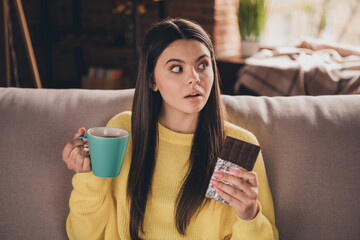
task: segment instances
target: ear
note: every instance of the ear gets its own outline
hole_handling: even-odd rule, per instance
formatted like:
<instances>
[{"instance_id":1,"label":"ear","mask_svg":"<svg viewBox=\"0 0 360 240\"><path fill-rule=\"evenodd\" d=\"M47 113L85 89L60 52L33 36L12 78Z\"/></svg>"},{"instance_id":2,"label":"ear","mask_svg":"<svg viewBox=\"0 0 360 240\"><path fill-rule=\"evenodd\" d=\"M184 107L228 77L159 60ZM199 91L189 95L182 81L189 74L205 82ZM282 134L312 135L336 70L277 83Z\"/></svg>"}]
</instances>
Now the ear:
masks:
<instances>
[{"instance_id":1,"label":"ear","mask_svg":"<svg viewBox=\"0 0 360 240\"><path fill-rule=\"evenodd\" d=\"M149 83L150 87L154 92L158 91L158 88L156 84L155 80L152 73L151 75L150 73L149 79Z\"/></svg>"}]
</instances>

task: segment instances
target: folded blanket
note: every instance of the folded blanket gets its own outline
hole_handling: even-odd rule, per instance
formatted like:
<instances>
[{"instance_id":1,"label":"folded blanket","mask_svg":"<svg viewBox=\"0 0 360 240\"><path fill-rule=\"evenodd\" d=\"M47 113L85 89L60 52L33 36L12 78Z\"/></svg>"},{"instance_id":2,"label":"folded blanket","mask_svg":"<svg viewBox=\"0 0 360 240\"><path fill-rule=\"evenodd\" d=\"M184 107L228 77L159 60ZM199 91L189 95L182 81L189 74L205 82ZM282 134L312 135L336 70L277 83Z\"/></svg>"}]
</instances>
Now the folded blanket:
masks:
<instances>
[{"instance_id":1,"label":"folded blanket","mask_svg":"<svg viewBox=\"0 0 360 240\"><path fill-rule=\"evenodd\" d=\"M293 47L284 48L280 48L273 50L264 49L252 57L246 60L246 65L239 70L237 80L234 87L234 92L238 94L241 84L261 95L268 96L312 95L354 94L360 94L360 49L353 47L347 47L343 45L331 44L325 44L320 41L307 41L303 40Z\"/></svg>"}]
</instances>

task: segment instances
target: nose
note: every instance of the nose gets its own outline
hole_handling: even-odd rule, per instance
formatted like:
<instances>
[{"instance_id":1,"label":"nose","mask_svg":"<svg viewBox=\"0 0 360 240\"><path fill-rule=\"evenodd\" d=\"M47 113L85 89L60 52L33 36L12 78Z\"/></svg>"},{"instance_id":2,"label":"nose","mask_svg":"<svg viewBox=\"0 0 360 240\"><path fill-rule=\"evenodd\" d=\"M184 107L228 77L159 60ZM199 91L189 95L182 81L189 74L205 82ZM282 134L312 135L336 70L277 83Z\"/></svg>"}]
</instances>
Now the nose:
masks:
<instances>
[{"instance_id":1,"label":"nose","mask_svg":"<svg viewBox=\"0 0 360 240\"><path fill-rule=\"evenodd\" d=\"M194 70L192 70L188 78L188 84L191 85L194 83L197 84L201 83L200 82L199 74Z\"/></svg>"}]
</instances>

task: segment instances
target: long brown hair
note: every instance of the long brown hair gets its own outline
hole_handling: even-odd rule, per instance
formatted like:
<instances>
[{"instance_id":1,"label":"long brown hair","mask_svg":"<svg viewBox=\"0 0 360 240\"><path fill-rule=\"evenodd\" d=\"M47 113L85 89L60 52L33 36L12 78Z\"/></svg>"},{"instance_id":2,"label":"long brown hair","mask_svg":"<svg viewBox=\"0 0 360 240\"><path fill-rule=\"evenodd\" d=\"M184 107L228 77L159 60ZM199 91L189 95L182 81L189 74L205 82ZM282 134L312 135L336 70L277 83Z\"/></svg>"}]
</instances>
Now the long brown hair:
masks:
<instances>
[{"instance_id":1,"label":"long brown hair","mask_svg":"<svg viewBox=\"0 0 360 240\"><path fill-rule=\"evenodd\" d=\"M127 187L127 196L130 203L130 235L132 239L140 239L138 231L144 232L144 218L147 200L151 190L153 176L155 165L155 150L157 142L157 130L158 116L162 103L162 99L159 91L154 92L150 87L155 66L159 57L166 47L173 42L180 39L188 39L199 41L209 49L214 73L214 81L208 101L200 113L198 124L195 132L189 161L190 165L187 175L183 181L177 198L175 219L177 228L180 234L185 235L187 227L192 217L206 204L205 193L222 144L224 133L222 106L220 95L219 76L215 60L213 45L207 33L196 23L182 19L167 19L154 25L147 33L140 50L139 67L132 110L132 158Z\"/></svg>"}]
</instances>

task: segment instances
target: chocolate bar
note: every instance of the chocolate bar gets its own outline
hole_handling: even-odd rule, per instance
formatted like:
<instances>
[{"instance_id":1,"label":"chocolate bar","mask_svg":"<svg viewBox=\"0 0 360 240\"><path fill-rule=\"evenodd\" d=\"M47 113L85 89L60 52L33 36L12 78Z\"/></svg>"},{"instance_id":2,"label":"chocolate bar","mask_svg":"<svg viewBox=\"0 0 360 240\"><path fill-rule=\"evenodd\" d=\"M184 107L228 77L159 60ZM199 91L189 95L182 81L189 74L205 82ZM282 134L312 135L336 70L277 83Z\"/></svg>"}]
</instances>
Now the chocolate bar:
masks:
<instances>
[{"instance_id":1,"label":"chocolate bar","mask_svg":"<svg viewBox=\"0 0 360 240\"><path fill-rule=\"evenodd\" d=\"M220 172L229 173L229 169L239 169L240 167L244 168L249 171L253 171L252 170L260 150L260 147L256 145L228 136L225 141L218 159L215 167L214 172ZM210 182L205 196L228 204L228 203L219 196L213 187L212 183ZM221 180L216 179L213 174L212 179L228 184L237 189L237 187L231 184Z\"/></svg>"},{"instance_id":2,"label":"chocolate bar","mask_svg":"<svg viewBox=\"0 0 360 240\"><path fill-rule=\"evenodd\" d=\"M225 141L224 145L221 151L219 158L224 159L222 160L227 160L248 170L248 171L252 171L259 152L260 151L260 147L256 145L231 137L228 136Z\"/></svg>"}]
</instances>

